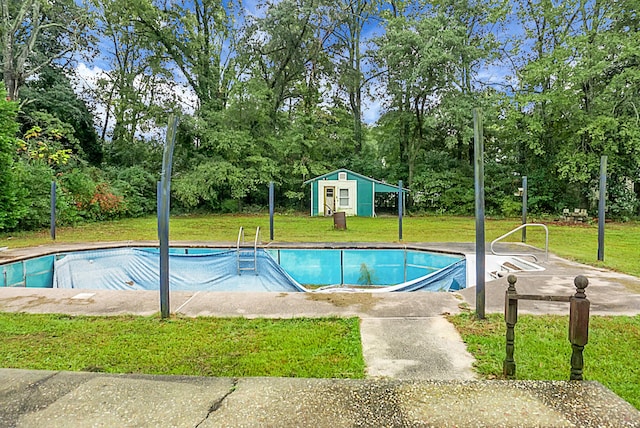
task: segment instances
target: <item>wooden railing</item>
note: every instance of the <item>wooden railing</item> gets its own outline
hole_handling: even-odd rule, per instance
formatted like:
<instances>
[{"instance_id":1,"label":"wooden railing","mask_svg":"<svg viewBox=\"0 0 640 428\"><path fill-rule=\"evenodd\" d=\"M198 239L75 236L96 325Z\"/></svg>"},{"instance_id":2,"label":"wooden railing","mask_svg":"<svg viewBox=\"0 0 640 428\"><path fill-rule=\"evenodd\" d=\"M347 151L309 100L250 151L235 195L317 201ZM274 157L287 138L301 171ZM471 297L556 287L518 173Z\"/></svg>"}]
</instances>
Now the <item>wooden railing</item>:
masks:
<instances>
[{"instance_id":1,"label":"wooden railing","mask_svg":"<svg viewBox=\"0 0 640 428\"><path fill-rule=\"evenodd\" d=\"M536 295L518 294L515 287L517 280L516 275L509 275L507 279L509 284L505 297L506 346L506 357L503 363L503 373L508 378L515 379L516 365L514 358L515 338L515 327L517 320L518 300L531 300L555 302L568 302L570 306L569 327L568 337L572 347L570 380L583 380L583 370L584 366L583 355L583 350L588 341L588 334L590 303L586 297L585 290L588 285L588 279L582 275L575 277L574 284L577 292L572 296Z\"/></svg>"}]
</instances>

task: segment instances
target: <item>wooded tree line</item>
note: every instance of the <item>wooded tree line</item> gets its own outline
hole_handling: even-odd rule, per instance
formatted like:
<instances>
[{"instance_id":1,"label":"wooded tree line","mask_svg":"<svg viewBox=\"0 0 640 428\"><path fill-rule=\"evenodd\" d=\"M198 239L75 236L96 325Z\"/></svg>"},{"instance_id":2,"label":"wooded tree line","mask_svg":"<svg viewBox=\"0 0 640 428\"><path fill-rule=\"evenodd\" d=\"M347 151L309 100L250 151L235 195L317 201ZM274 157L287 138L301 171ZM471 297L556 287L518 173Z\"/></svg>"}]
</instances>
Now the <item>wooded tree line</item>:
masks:
<instances>
[{"instance_id":1,"label":"wooded tree line","mask_svg":"<svg viewBox=\"0 0 640 428\"><path fill-rule=\"evenodd\" d=\"M174 160L172 194L173 211L227 212L264 209L269 181L275 181L280 209L308 210L309 192L302 182L341 167L393 183L402 180L411 190L411 211L468 214L474 209L472 108L479 107L484 111L486 208L491 215L518 215L521 199L513 195L525 174L528 178L530 212L558 214L565 208L596 208L600 156L608 156L608 215L626 219L640 214L640 77L639 0L602 1L598 0L263 0L254 15L234 0L0 0L1 61L6 94L0 102L0 231L43 227L48 223L50 181L58 183L58 214L61 223L144 215L155 211L155 191L161 168L163 138L161 131L171 113L181 117ZM78 72L81 64L95 64L101 71L90 86ZM379 108L377 121L364 117Z\"/></svg>"}]
</instances>

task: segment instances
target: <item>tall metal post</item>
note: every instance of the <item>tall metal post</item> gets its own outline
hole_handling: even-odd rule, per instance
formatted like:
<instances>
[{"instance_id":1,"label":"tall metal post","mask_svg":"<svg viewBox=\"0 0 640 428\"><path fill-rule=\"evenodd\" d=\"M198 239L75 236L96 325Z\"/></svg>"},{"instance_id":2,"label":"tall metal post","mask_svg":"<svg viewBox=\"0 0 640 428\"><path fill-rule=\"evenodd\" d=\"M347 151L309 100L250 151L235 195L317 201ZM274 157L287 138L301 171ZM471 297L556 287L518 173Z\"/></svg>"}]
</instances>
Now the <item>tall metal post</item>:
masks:
<instances>
[{"instance_id":1,"label":"tall metal post","mask_svg":"<svg viewBox=\"0 0 640 428\"><path fill-rule=\"evenodd\" d=\"M159 240L162 234L161 230L162 224L161 220L162 204L162 181L157 181L156 197L157 209L157 230Z\"/></svg>"},{"instance_id":2,"label":"tall metal post","mask_svg":"<svg viewBox=\"0 0 640 428\"><path fill-rule=\"evenodd\" d=\"M484 149L483 134L482 111L477 108L473 108L474 128L474 160L475 202L476 236L476 314L479 319L485 319L485 215L484 192Z\"/></svg>"},{"instance_id":3,"label":"tall metal post","mask_svg":"<svg viewBox=\"0 0 640 428\"><path fill-rule=\"evenodd\" d=\"M274 241L274 183L272 180L269 185L269 204L270 226L270 241Z\"/></svg>"},{"instance_id":4,"label":"tall metal post","mask_svg":"<svg viewBox=\"0 0 640 428\"><path fill-rule=\"evenodd\" d=\"M163 162L161 179L159 187L158 214L158 229L160 248L160 295L161 317L168 318L170 313L169 294L169 219L172 160L175 143L178 121L177 117L172 115L169 119L163 156Z\"/></svg>"},{"instance_id":5,"label":"tall metal post","mask_svg":"<svg viewBox=\"0 0 640 428\"><path fill-rule=\"evenodd\" d=\"M403 238L403 204L404 200L403 196L403 192L402 188L403 184L402 180L399 180L398 189L398 234L400 242Z\"/></svg>"},{"instance_id":6,"label":"tall metal post","mask_svg":"<svg viewBox=\"0 0 640 428\"><path fill-rule=\"evenodd\" d=\"M523 225L527 223L527 207L528 189L527 176L523 176L522 179L522 223ZM521 242L526 243L526 226L522 230L522 237Z\"/></svg>"},{"instance_id":7,"label":"tall metal post","mask_svg":"<svg viewBox=\"0 0 640 428\"><path fill-rule=\"evenodd\" d=\"M598 254L597 259L600 261L604 261L604 250L605 220L606 196L606 185L607 163L607 156L601 156L599 191L599 210L598 233Z\"/></svg>"},{"instance_id":8,"label":"tall metal post","mask_svg":"<svg viewBox=\"0 0 640 428\"><path fill-rule=\"evenodd\" d=\"M51 184L51 188L50 192L51 196L50 199L51 203L50 226L50 235L52 240L56 240L56 182L52 180Z\"/></svg>"}]
</instances>

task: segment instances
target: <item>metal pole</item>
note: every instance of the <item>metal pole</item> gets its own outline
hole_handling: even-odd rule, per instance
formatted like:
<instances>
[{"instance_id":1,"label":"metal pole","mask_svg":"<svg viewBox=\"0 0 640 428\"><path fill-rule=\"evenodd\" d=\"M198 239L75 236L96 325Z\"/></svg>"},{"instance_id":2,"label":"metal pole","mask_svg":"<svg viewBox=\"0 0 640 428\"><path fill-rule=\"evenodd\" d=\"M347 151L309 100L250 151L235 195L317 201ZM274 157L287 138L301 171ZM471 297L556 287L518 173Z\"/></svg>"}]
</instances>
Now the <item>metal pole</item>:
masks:
<instances>
[{"instance_id":1,"label":"metal pole","mask_svg":"<svg viewBox=\"0 0 640 428\"><path fill-rule=\"evenodd\" d=\"M163 157L163 162L158 205L158 225L160 248L160 296L161 316L163 319L169 317L170 308L169 301L169 223L170 191L171 177L173 150L174 149L178 122L178 118L172 115L169 119Z\"/></svg>"},{"instance_id":2,"label":"metal pole","mask_svg":"<svg viewBox=\"0 0 640 428\"><path fill-rule=\"evenodd\" d=\"M160 217L161 219L162 205L162 197L161 199L162 191L162 183L161 181L157 181L157 202L157 231L159 240L162 234L161 229L161 222Z\"/></svg>"},{"instance_id":3,"label":"metal pole","mask_svg":"<svg viewBox=\"0 0 640 428\"><path fill-rule=\"evenodd\" d=\"M522 186L523 190L522 197L522 225L527 224L527 207L528 189L527 176L522 176ZM522 230L522 237L521 242L526 243L526 226Z\"/></svg>"},{"instance_id":4,"label":"metal pole","mask_svg":"<svg viewBox=\"0 0 640 428\"><path fill-rule=\"evenodd\" d=\"M270 226L270 241L274 241L274 184L272 180L269 185L269 204Z\"/></svg>"},{"instance_id":5,"label":"metal pole","mask_svg":"<svg viewBox=\"0 0 640 428\"><path fill-rule=\"evenodd\" d=\"M607 156L601 156L599 192L599 210L598 233L598 254L597 259L600 261L604 261L604 245L605 225L606 191Z\"/></svg>"},{"instance_id":6,"label":"metal pole","mask_svg":"<svg viewBox=\"0 0 640 428\"><path fill-rule=\"evenodd\" d=\"M401 241L403 238L403 230L402 226L403 216L403 192L402 187L403 183L402 180L399 180L398 189L398 228L399 240Z\"/></svg>"},{"instance_id":7,"label":"metal pole","mask_svg":"<svg viewBox=\"0 0 640 428\"><path fill-rule=\"evenodd\" d=\"M485 319L485 228L484 222L485 218L484 203L484 167L483 154L484 154L482 114L481 109L473 108L474 128L474 155L475 205L476 227L476 314L479 319Z\"/></svg>"},{"instance_id":8,"label":"metal pole","mask_svg":"<svg viewBox=\"0 0 640 428\"><path fill-rule=\"evenodd\" d=\"M52 240L56 240L56 182L52 180L51 185L51 198L50 196L51 203L50 226L50 235Z\"/></svg>"}]
</instances>

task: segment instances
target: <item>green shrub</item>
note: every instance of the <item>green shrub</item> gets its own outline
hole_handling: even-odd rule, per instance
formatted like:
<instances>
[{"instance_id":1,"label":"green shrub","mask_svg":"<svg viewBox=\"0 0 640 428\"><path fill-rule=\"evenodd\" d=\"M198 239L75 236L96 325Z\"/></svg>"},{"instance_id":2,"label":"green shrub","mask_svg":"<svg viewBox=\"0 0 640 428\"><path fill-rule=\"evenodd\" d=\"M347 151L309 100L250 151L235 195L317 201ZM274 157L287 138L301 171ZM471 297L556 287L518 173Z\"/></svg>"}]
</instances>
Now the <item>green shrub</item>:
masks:
<instances>
[{"instance_id":1,"label":"green shrub","mask_svg":"<svg viewBox=\"0 0 640 428\"><path fill-rule=\"evenodd\" d=\"M142 166L133 166L119 170L115 170L109 171L112 179L111 183L113 192L123 197L124 210L123 214L130 217L138 217L155 212L157 204L156 202L157 182L159 177L147 171Z\"/></svg>"},{"instance_id":2,"label":"green shrub","mask_svg":"<svg viewBox=\"0 0 640 428\"><path fill-rule=\"evenodd\" d=\"M412 187L414 198L414 209L422 210L431 212L455 214L469 214L473 212L475 200L473 178L466 176L461 172L456 170L451 170L439 172L437 171L429 170L424 173L415 179Z\"/></svg>"},{"instance_id":3,"label":"green shrub","mask_svg":"<svg viewBox=\"0 0 640 428\"><path fill-rule=\"evenodd\" d=\"M48 164L43 161L37 162L28 162L20 161L16 163L16 178L22 190L20 200L22 207L22 214L18 223L18 228L24 230L31 230L49 226L51 213L51 184L54 178L54 171Z\"/></svg>"},{"instance_id":4,"label":"green shrub","mask_svg":"<svg viewBox=\"0 0 640 428\"><path fill-rule=\"evenodd\" d=\"M223 213L235 213L239 212L239 204L237 200L231 199L224 199L220 205L220 212Z\"/></svg>"},{"instance_id":5,"label":"green shrub","mask_svg":"<svg viewBox=\"0 0 640 428\"><path fill-rule=\"evenodd\" d=\"M0 230L9 229L13 229L18 223L23 214L23 210L24 206L19 199L20 187L15 173L13 159L16 147L16 141L15 136L18 129L18 125L16 119L17 104L12 102L6 101L6 93L3 88L0 92Z\"/></svg>"}]
</instances>

